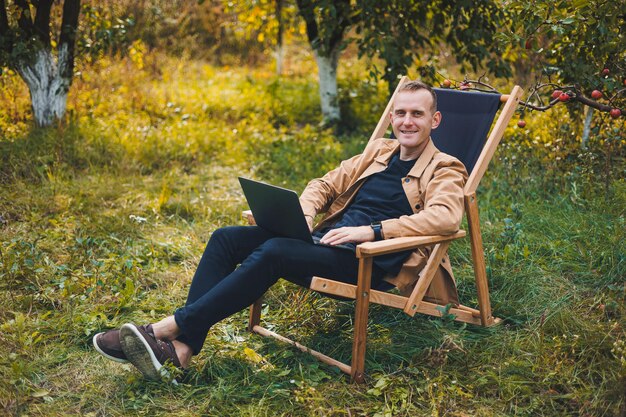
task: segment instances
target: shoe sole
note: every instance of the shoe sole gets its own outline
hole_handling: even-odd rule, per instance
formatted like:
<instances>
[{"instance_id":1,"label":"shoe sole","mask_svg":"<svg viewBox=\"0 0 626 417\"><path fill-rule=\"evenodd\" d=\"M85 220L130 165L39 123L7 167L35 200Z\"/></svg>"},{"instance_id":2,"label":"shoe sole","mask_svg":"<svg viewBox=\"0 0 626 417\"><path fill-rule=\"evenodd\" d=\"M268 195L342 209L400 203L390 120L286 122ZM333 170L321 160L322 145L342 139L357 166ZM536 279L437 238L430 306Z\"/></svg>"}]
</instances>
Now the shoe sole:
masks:
<instances>
[{"instance_id":1,"label":"shoe sole","mask_svg":"<svg viewBox=\"0 0 626 417\"><path fill-rule=\"evenodd\" d=\"M148 379L156 381L160 381L164 377L170 380L170 374L157 359L152 350L149 344L134 324L124 324L120 330L120 342L125 353L129 361ZM177 381L172 378L172 384L177 385Z\"/></svg>"},{"instance_id":2,"label":"shoe sole","mask_svg":"<svg viewBox=\"0 0 626 417\"><path fill-rule=\"evenodd\" d=\"M112 361L114 361L120 363L128 363L129 361L125 359L117 358L108 354L101 349L98 345L96 340L98 336L104 334L104 332L103 332L96 334L92 339L93 345L97 352L99 353L106 358Z\"/></svg>"}]
</instances>

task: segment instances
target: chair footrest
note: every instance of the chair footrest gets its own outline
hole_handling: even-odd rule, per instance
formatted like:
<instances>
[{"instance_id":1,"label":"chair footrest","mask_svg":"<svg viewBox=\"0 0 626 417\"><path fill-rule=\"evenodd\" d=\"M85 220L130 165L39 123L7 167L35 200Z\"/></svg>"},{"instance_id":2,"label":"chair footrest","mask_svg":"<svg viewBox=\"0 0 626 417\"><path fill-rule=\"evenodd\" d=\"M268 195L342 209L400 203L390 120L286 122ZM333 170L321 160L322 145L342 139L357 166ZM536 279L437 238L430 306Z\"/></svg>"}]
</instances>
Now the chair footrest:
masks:
<instances>
[{"instance_id":1,"label":"chair footrest","mask_svg":"<svg viewBox=\"0 0 626 417\"><path fill-rule=\"evenodd\" d=\"M269 330L261 326L257 325L252 328L252 331L266 337L271 337L294 346L303 352L308 353L322 362L332 366L335 366L345 373L349 375L351 374L351 366L345 364L319 352L309 348L279 334Z\"/></svg>"}]
</instances>

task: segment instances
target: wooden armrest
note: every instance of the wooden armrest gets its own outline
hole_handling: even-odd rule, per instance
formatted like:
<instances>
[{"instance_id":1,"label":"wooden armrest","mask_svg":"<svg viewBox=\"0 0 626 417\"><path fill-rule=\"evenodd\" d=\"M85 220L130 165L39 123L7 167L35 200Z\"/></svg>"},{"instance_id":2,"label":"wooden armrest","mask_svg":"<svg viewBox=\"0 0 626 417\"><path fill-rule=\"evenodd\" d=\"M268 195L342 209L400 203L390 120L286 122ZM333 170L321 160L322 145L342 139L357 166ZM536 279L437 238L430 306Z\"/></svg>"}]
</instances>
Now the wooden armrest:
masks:
<instances>
[{"instance_id":1,"label":"wooden armrest","mask_svg":"<svg viewBox=\"0 0 626 417\"><path fill-rule=\"evenodd\" d=\"M450 241L466 236L465 230L460 230L455 233L450 235L441 235L423 236L403 237L390 239L374 242L365 242L358 245L356 249L356 256L359 258L376 256L406 250L415 249L424 246Z\"/></svg>"},{"instance_id":2,"label":"wooden armrest","mask_svg":"<svg viewBox=\"0 0 626 417\"><path fill-rule=\"evenodd\" d=\"M430 245L453 240L466 236L465 230L460 230L455 233L450 235L437 235L423 236L403 237L373 242L367 242L359 244L356 249L356 255L358 258L365 257L369 257L418 248L418 247ZM247 220L250 225L257 225L252 214L251 210L246 210L242 212L242 216Z\"/></svg>"},{"instance_id":3,"label":"wooden armrest","mask_svg":"<svg viewBox=\"0 0 626 417\"><path fill-rule=\"evenodd\" d=\"M248 221L249 225L256 225L256 223L253 215L251 210L245 210L243 211L242 212L242 217Z\"/></svg>"}]
</instances>

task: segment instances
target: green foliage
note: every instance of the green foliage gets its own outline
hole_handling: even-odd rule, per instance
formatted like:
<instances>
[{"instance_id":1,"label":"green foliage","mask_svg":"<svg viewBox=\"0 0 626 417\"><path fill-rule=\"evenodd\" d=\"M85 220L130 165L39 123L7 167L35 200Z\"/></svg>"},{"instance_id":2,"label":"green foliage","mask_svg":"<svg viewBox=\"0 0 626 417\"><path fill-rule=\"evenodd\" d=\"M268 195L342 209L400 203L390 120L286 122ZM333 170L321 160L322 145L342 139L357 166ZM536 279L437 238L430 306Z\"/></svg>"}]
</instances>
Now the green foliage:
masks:
<instances>
[{"instance_id":1,"label":"green foliage","mask_svg":"<svg viewBox=\"0 0 626 417\"><path fill-rule=\"evenodd\" d=\"M342 0L328 1L330 0L296 0L299 14L303 19L306 27L307 36L312 49L316 50L321 56L330 57L334 55L343 45L345 41L344 36L353 23L353 18L356 13L350 1Z\"/></svg>"},{"instance_id":2,"label":"green foliage","mask_svg":"<svg viewBox=\"0 0 626 417\"><path fill-rule=\"evenodd\" d=\"M299 32L297 20L297 8L295 4L284 0L275 1L271 0L247 0L249 1L229 2L225 3L225 10L235 18L225 21L225 27L237 37L247 41L256 41L261 45L274 47L285 40L278 38L282 36L288 41L294 38Z\"/></svg>"},{"instance_id":3,"label":"green foliage","mask_svg":"<svg viewBox=\"0 0 626 417\"><path fill-rule=\"evenodd\" d=\"M184 302L188 286L210 232L221 226L242 223L240 212L246 207L235 178L241 174L301 189L308 180L362 149L387 100L384 86L350 75L340 80L342 105L353 122L347 134L335 138L320 125L313 75L277 79L266 70L217 68L195 61L174 59L145 51L139 56L84 65L68 100L71 116L67 125L52 129L29 129L27 92L7 78L0 87L0 107L10 110L0 117L0 328L0 408L4 414L53 415L122 415L155 414L241 416L619 415L622 409L626 358L624 321L625 229L626 186L620 173L622 159L613 159L608 195L604 191L604 177L597 173L602 160L575 156L580 131L569 126L567 111L553 121L544 113L526 129L510 128L478 193L494 314L504 319L503 326L487 329L457 324L447 313L444 319L414 318L376 305L370 314L367 363L369 378L364 386L351 385L343 375L287 345L246 333L247 312L238 313L215 326L179 387L144 381L132 367L107 361L92 351L91 336L129 321L143 323L160 319ZM329 299L281 282L268 293L262 316L278 330L318 350L349 361L353 304ZM468 241L453 244L451 254L463 304L474 306L477 299ZM602 150L591 140L588 152Z\"/></svg>"},{"instance_id":4,"label":"green foliage","mask_svg":"<svg viewBox=\"0 0 626 417\"><path fill-rule=\"evenodd\" d=\"M547 75L557 74L565 83L574 83L584 85L591 89L596 88L600 85L597 75L606 67L614 74L621 75L622 79L626 76L624 38L626 23L622 2L618 1L613 2L590 0L578 1L537 1L532 3L521 1L512 1L507 5L511 18L511 33L501 32L504 38L528 50L529 54L538 60L536 69L543 71Z\"/></svg>"},{"instance_id":5,"label":"green foliage","mask_svg":"<svg viewBox=\"0 0 626 417\"><path fill-rule=\"evenodd\" d=\"M501 41L510 45L509 51L514 59L518 59L517 69L520 77L528 84L533 83L528 92L529 109L536 106L543 111L558 104L566 104L572 114L578 114L582 125L582 113L587 105L604 113L600 115L587 114L587 124L595 118L596 135L607 141L619 135L619 130L623 130L626 105L626 50L624 46L624 34L626 30L626 19L622 2L612 2L589 0L582 0L573 2L563 1L552 2L542 1L532 3L515 1L509 3L510 19L509 29L498 35ZM550 95L555 91L564 92L571 96L571 101L566 95L563 103ZM618 113L610 115L618 124L606 123L611 111ZM623 140L617 139L618 145L624 147ZM592 97L595 92L600 97Z\"/></svg>"},{"instance_id":6,"label":"green foliage","mask_svg":"<svg viewBox=\"0 0 626 417\"><path fill-rule=\"evenodd\" d=\"M79 24L79 35L76 45L80 55L84 55L83 59L97 59L105 54L107 55L126 54L131 44L131 40L128 35L129 30L131 30L135 24L135 19L131 16L123 16L123 11L113 4L107 5L103 1L84 4L81 11L81 20Z\"/></svg>"},{"instance_id":7,"label":"green foliage","mask_svg":"<svg viewBox=\"0 0 626 417\"><path fill-rule=\"evenodd\" d=\"M426 2L401 0L391 1L362 0L357 2L359 15L357 27L359 54L370 57L378 57L384 61L383 71L373 65L370 75L376 77L380 76L387 81L390 92L395 89L397 77L408 73L414 64L421 78L428 82L434 81L435 69L438 65L437 57L445 44L450 52L461 66L461 71L465 72L470 66L475 72L478 68L487 67L494 76L510 76L510 66L503 58L501 45L494 41L502 23L505 19L505 13L499 2L488 0L469 2L454 2L444 1Z\"/></svg>"},{"instance_id":8,"label":"green foliage","mask_svg":"<svg viewBox=\"0 0 626 417\"><path fill-rule=\"evenodd\" d=\"M507 133L507 140L501 145L502 161L510 172L516 172L516 176L510 178L511 183L519 186L523 184L539 194L550 194L567 190L573 202L597 198L609 198L615 191L612 186L613 179L625 177L624 159L626 151L626 142L622 134L626 121L622 119L614 120L606 115L596 114L590 127L590 135L587 143L583 144L581 139L583 127L578 115L559 105L545 112L526 113L527 124L524 128L510 127ZM542 172L542 176L537 176L536 172Z\"/></svg>"}]
</instances>

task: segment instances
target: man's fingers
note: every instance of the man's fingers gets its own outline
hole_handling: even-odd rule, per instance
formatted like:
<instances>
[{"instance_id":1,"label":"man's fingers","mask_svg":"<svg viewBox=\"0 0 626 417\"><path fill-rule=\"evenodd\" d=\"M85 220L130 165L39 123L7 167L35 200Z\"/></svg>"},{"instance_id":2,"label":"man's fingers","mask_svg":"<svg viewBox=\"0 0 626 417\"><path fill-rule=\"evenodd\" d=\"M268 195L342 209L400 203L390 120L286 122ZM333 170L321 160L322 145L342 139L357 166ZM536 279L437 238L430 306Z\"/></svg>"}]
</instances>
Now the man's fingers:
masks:
<instances>
[{"instance_id":1,"label":"man's fingers","mask_svg":"<svg viewBox=\"0 0 626 417\"><path fill-rule=\"evenodd\" d=\"M321 243L333 245L348 243L352 242L359 243L370 240L373 240L373 232L370 227L341 227L343 228L334 229L330 231L321 238Z\"/></svg>"},{"instance_id":2,"label":"man's fingers","mask_svg":"<svg viewBox=\"0 0 626 417\"><path fill-rule=\"evenodd\" d=\"M331 244L336 238L337 230L335 229L326 233L320 240L321 243L327 244Z\"/></svg>"}]
</instances>

